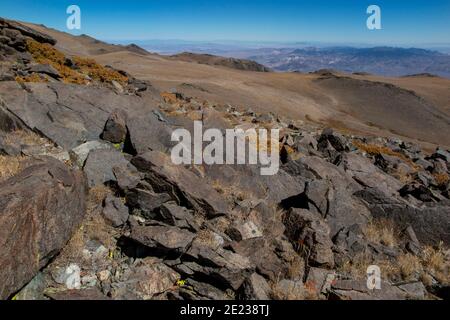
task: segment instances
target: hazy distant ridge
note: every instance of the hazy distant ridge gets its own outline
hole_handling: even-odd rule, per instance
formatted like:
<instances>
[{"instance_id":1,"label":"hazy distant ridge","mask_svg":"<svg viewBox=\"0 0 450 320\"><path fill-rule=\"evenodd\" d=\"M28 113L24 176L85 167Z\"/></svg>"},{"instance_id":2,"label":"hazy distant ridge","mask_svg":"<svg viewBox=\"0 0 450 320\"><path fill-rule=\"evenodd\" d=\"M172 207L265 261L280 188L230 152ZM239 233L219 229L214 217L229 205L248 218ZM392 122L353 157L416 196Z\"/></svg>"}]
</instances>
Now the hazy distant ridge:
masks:
<instances>
[{"instance_id":1,"label":"hazy distant ridge","mask_svg":"<svg viewBox=\"0 0 450 320\"><path fill-rule=\"evenodd\" d=\"M388 76L400 76L419 73L427 73L434 74L446 77L450 77L450 55L434 51L415 48L378 47L368 48L338 47L322 48L309 47L311 48L294 49L276 49L271 52L266 50L262 55L254 55L249 58L278 71L293 71L308 72L320 69L334 69L347 72L364 72Z\"/></svg>"}]
</instances>

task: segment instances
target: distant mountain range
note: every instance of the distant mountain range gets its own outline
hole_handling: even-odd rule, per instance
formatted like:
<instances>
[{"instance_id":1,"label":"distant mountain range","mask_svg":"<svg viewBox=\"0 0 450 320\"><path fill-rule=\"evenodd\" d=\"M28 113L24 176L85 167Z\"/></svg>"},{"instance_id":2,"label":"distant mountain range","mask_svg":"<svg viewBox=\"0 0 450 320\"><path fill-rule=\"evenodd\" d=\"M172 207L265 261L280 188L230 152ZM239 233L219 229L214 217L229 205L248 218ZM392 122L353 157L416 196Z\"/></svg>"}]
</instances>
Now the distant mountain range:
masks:
<instances>
[{"instance_id":1,"label":"distant mountain range","mask_svg":"<svg viewBox=\"0 0 450 320\"><path fill-rule=\"evenodd\" d=\"M338 71L347 72L369 73L377 75L390 76L402 76L414 74L432 74L444 77L450 78L450 45L424 45L420 48L413 47L409 48L403 47L379 46L371 47L367 45L349 44L342 45L308 42L286 43L264 43L242 42L202 42L175 40L153 40L151 41L137 41L136 43L147 50L161 54L172 55L187 52L199 54L208 54L231 58L252 60L275 71L294 72L309 72L321 69L333 69Z\"/></svg>"},{"instance_id":2,"label":"distant mountain range","mask_svg":"<svg viewBox=\"0 0 450 320\"><path fill-rule=\"evenodd\" d=\"M335 47L323 48L310 47L298 49L275 49L271 50L265 49L259 54L247 57L276 71L290 71L309 72L321 69L332 69L347 72L361 72L387 76L401 76L413 74L426 73L433 74L446 77L450 77L450 55L440 52L422 49L412 48L378 47L369 48Z\"/></svg>"}]
</instances>

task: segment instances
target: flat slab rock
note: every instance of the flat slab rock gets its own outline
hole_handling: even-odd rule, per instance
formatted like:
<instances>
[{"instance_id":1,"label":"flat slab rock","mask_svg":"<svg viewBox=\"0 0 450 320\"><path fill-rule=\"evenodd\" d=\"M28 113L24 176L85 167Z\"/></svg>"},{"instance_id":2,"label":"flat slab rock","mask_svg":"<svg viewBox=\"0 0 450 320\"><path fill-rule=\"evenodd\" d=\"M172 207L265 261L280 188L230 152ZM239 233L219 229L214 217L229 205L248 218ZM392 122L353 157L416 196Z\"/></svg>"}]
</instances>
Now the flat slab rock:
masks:
<instances>
[{"instance_id":1,"label":"flat slab rock","mask_svg":"<svg viewBox=\"0 0 450 320\"><path fill-rule=\"evenodd\" d=\"M14 81L0 82L0 92L6 109L19 118L30 128L38 131L64 149L70 150L85 142L99 139L110 115L115 109L122 109L132 116L139 118L138 113L148 114L154 108L146 99L135 96L116 95L111 89L56 83L26 83L27 91ZM144 134L148 137L149 126Z\"/></svg>"},{"instance_id":2,"label":"flat slab rock","mask_svg":"<svg viewBox=\"0 0 450 320\"><path fill-rule=\"evenodd\" d=\"M333 298L341 300L404 300L407 296L406 292L400 289L385 282L382 282L381 289L369 290L367 287L367 282L364 280L359 281L357 280L340 280L333 282L331 290Z\"/></svg>"},{"instance_id":3,"label":"flat slab rock","mask_svg":"<svg viewBox=\"0 0 450 320\"><path fill-rule=\"evenodd\" d=\"M185 230L169 226L133 226L130 238L148 247L159 249L165 251L171 251L184 252L191 243L195 236L195 234Z\"/></svg>"}]
</instances>

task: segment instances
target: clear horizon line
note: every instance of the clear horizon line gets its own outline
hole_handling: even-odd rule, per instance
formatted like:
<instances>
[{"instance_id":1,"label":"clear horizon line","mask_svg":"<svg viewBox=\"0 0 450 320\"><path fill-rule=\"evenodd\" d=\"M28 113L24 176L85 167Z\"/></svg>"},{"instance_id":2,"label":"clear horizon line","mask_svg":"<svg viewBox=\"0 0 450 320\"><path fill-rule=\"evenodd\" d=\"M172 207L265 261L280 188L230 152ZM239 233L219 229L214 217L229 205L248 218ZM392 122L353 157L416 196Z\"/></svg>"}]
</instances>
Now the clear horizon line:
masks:
<instances>
[{"instance_id":1,"label":"clear horizon line","mask_svg":"<svg viewBox=\"0 0 450 320\"><path fill-rule=\"evenodd\" d=\"M99 40L107 42L126 42L130 44L137 42L153 42L157 41L180 42L203 43L222 43L226 42L231 43L273 44L288 44L292 45L297 44L309 44L307 43L316 44L321 44L325 45L329 44L338 45L356 45L379 46L450 46L450 42L413 43L407 42L369 42L347 41L328 41L306 40L291 40L287 41L267 40L238 40L226 39L204 40L181 39L177 38L160 38L138 39L118 39L100 38Z\"/></svg>"}]
</instances>

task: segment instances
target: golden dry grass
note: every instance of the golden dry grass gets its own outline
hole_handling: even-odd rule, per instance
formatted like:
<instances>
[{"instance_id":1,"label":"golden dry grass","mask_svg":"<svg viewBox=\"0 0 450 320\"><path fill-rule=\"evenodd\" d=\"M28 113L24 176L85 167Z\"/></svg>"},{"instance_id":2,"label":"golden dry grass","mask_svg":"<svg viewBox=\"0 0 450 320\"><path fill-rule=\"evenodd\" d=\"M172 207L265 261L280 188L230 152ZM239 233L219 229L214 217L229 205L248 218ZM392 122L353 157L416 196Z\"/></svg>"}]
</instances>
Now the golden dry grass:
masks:
<instances>
[{"instance_id":1,"label":"golden dry grass","mask_svg":"<svg viewBox=\"0 0 450 320\"><path fill-rule=\"evenodd\" d=\"M303 287L299 288L295 287L294 283L290 289L289 287L287 291L281 288L279 283L278 281L271 284L271 297L273 300L286 301L294 301L305 300L305 291Z\"/></svg>"},{"instance_id":2,"label":"golden dry grass","mask_svg":"<svg viewBox=\"0 0 450 320\"><path fill-rule=\"evenodd\" d=\"M20 83L21 84L29 82L40 83L44 83L49 81L45 78L44 78L37 74L30 74L32 75L24 76L18 76L15 78L16 82Z\"/></svg>"},{"instance_id":3,"label":"golden dry grass","mask_svg":"<svg viewBox=\"0 0 450 320\"><path fill-rule=\"evenodd\" d=\"M42 64L46 64L50 65L57 70L60 74L64 82L68 83L81 84L87 84L87 80L80 74L69 67L65 65L66 58L64 54L59 51L49 44L40 43L34 40L29 39L27 42L27 49L32 56L35 62Z\"/></svg>"},{"instance_id":4,"label":"golden dry grass","mask_svg":"<svg viewBox=\"0 0 450 320\"><path fill-rule=\"evenodd\" d=\"M380 219L376 220L373 220L368 223L364 230L364 233L368 241L378 244L381 244L390 247L395 247L398 243L397 237L397 233L394 225L392 221L384 219Z\"/></svg>"},{"instance_id":5,"label":"golden dry grass","mask_svg":"<svg viewBox=\"0 0 450 320\"><path fill-rule=\"evenodd\" d=\"M92 208L102 204L102 203L108 195L112 193L112 191L107 187L103 185L99 185L94 187L89 190L88 201L88 208Z\"/></svg>"},{"instance_id":6,"label":"golden dry grass","mask_svg":"<svg viewBox=\"0 0 450 320\"><path fill-rule=\"evenodd\" d=\"M386 146L382 146L374 144L370 144L364 143L358 140L353 140L352 142L354 146L372 156L385 154L391 156L396 157L402 160L408 164L414 169L417 170L417 166L413 161L403 154L392 150Z\"/></svg>"},{"instance_id":7,"label":"golden dry grass","mask_svg":"<svg viewBox=\"0 0 450 320\"><path fill-rule=\"evenodd\" d=\"M166 92L162 92L160 95L164 102L171 104L175 104L180 101L175 93Z\"/></svg>"},{"instance_id":8,"label":"golden dry grass","mask_svg":"<svg viewBox=\"0 0 450 320\"><path fill-rule=\"evenodd\" d=\"M74 57L73 60L76 66L80 71L83 74L87 75L93 79L100 82L104 82L111 83L112 81L116 81L122 85L125 85L129 79L127 77L114 70L105 67L99 64L93 59L77 57Z\"/></svg>"},{"instance_id":9,"label":"golden dry grass","mask_svg":"<svg viewBox=\"0 0 450 320\"><path fill-rule=\"evenodd\" d=\"M446 284L450 284L450 261L446 259L445 253L445 249L442 243L438 247L434 248L429 246L425 247L421 258L421 262L425 269L435 277L439 282Z\"/></svg>"},{"instance_id":10,"label":"golden dry grass","mask_svg":"<svg viewBox=\"0 0 450 320\"><path fill-rule=\"evenodd\" d=\"M219 180L214 180L212 183L212 187L221 195L227 199L231 201L243 201L243 200L252 198L253 195L251 193L247 193L241 190L236 186L223 186Z\"/></svg>"},{"instance_id":11,"label":"golden dry grass","mask_svg":"<svg viewBox=\"0 0 450 320\"><path fill-rule=\"evenodd\" d=\"M4 180L9 178L15 175L21 171L22 167L21 168L21 163L24 159L22 157L12 156L6 156L0 155L0 180Z\"/></svg>"},{"instance_id":12,"label":"golden dry grass","mask_svg":"<svg viewBox=\"0 0 450 320\"><path fill-rule=\"evenodd\" d=\"M445 173L438 173L433 175L435 179L436 183L438 186L439 187L444 187L449 183L450 179L449 175Z\"/></svg>"},{"instance_id":13,"label":"golden dry grass","mask_svg":"<svg viewBox=\"0 0 450 320\"><path fill-rule=\"evenodd\" d=\"M360 279L366 276L368 266L373 264L372 258L367 254L362 253L356 255L352 257L352 261L347 261L340 266L337 270L339 273L352 275L356 279Z\"/></svg>"},{"instance_id":14,"label":"golden dry grass","mask_svg":"<svg viewBox=\"0 0 450 320\"><path fill-rule=\"evenodd\" d=\"M196 238L194 239L194 243L195 243L209 247L214 248L212 249L217 249L216 247L218 246L217 242L214 236L211 231L207 230L200 230L197 234Z\"/></svg>"},{"instance_id":15,"label":"golden dry grass","mask_svg":"<svg viewBox=\"0 0 450 320\"><path fill-rule=\"evenodd\" d=\"M409 281L420 279L426 285L430 285L434 278L441 283L446 284L450 284L450 261L446 260L444 247L441 245L436 248L429 246L425 247L418 257L410 253L402 253L394 260L386 260L374 261L369 254L359 254L352 258L352 262L348 261L337 270L341 273L352 275L355 279L364 279L366 276L367 267L371 265L378 265L381 270L383 279L388 280L401 278L402 280Z\"/></svg>"},{"instance_id":16,"label":"golden dry grass","mask_svg":"<svg viewBox=\"0 0 450 320\"><path fill-rule=\"evenodd\" d=\"M399 273L402 277L402 279L407 280L412 280L416 278L420 275L423 271L420 258L409 253L407 253L399 256L394 266L394 271L396 266Z\"/></svg>"},{"instance_id":17,"label":"golden dry grass","mask_svg":"<svg viewBox=\"0 0 450 320\"><path fill-rule=\"evenodd\" d=\"M32 56L35 62L42 64L49 64L59 72L64 82L76 84L86 84L89 82L86 77L87 76L96 81L104 83L111 83L112 81L116 81L123 85L127 83L128 79L127 77L114 70L105 67L97 63L95 60L81 57L74 57L73 61L75 64L75 70L66 65L66 56L49 44L45 44L32 40L27 40L27 49ZM26 78L15 79L19 82L42 82L39 77L33 75Z\"/></svg>"},{"instance_id":18,"label":"golden dry grass","mask_svg":"<svg viewBox=\"0 0 450 320\"><path fill-rule=\"evenodd\" d=\"M292 279L296 279L302 276L304 272L305 266L305 262L300 256L296 255L292 257L292 259L289 264L288 273L287 272L288 277Z\"/></svg>"},{"instance_id":19,"label":"golden dry grass","mask_svg":"<svg viewBox=\"0 0 450 320\"><path fill-rule=\"evenodd\" d=\"M37 145L41 145L46 143L50 143L50 141L44 138L43 138L34 132L26 130L17 130L7 133L4 140L6 144L18 144Z\"/></svg>"}]
</instances>

